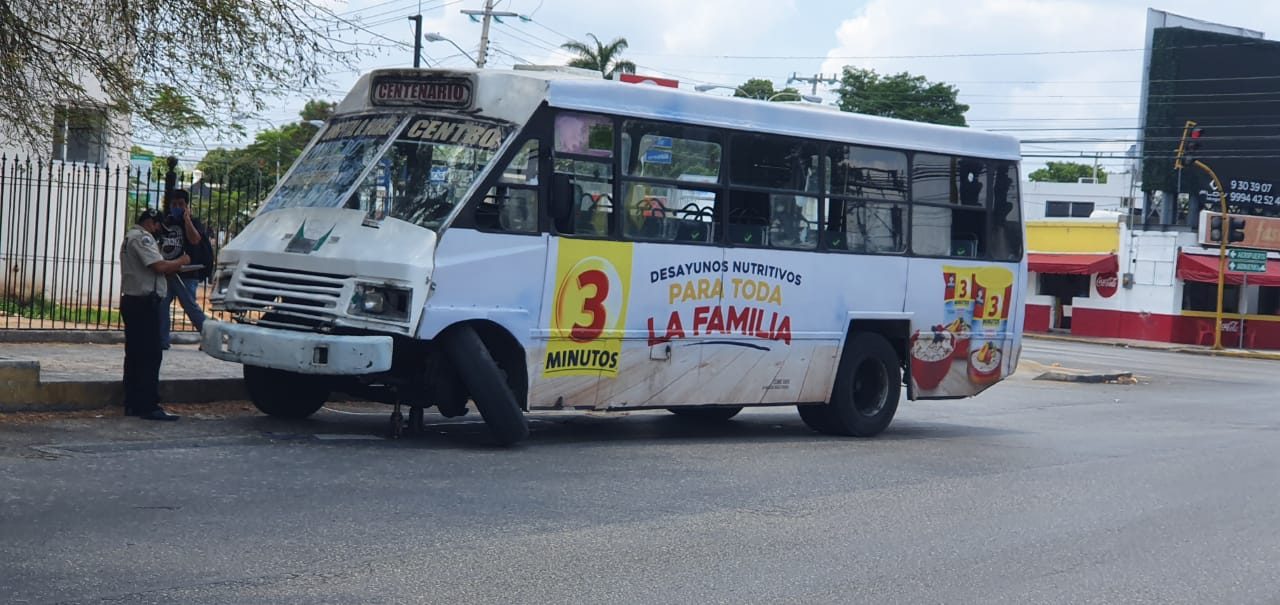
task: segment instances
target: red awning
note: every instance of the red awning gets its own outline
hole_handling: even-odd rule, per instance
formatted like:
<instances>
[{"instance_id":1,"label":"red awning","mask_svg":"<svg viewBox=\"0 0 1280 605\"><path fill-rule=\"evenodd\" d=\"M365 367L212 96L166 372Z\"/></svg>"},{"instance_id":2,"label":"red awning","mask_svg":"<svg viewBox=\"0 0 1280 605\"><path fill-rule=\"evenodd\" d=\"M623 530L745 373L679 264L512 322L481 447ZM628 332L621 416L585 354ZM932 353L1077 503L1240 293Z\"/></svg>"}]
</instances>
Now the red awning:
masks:
<instances>
[{"instance_id":1,"label":"red awning","mask_svg":"<svg viewBox=\"0 0 1280 605\"><path fill-rule=\"evenodd\" d=\"M1185 281L1217 283L1219 256L1188 254L1184 252L1179 254L1177 265L1177 277ZM1269 259L1266 264L1266 273L1248 273L1248 284L1253 285L1275 287L1280 285L1280 260ZM1245 274L1236 272L1228 271L1225 275L1224 283L1231 285L1239 285L1243 283Z\"/></svg>"},{"instance_id":2,"label":"red awning","mask_svg":"<svg viewBox=\"0 0 1280 605\"><path fill-rule=\"evenodd\" d=\"M1118 271L1118 262L1115 254L1062 254L1028 253L1028 270L1033 272L1055 274L1085 275Z\"/></svg>"}]
</instances>

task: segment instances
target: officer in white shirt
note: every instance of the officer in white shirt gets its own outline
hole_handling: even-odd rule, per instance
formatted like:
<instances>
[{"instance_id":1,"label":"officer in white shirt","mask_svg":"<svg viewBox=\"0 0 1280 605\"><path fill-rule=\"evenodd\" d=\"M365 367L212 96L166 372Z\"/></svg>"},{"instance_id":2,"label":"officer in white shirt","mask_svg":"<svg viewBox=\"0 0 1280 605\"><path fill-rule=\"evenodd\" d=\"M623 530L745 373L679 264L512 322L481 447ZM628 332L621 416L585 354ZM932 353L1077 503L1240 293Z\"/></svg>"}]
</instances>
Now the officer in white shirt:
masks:
<instances>
[{"instance_id":1,"label":"officer in white shirt","mask_svg":"<svg viewBox=\"0 0 1280 605\"><path fill-rule=\"evenodd\" d=\"M159 403L159 373L162 357L160 337L160 308L167 291L167 276L177 272L191 260L185 254L172 260L166 260L162 257L155 237L163 227L163 218L157 210L147 209L139 214L135 224L126 234L120 252L122 283L121 314L125 329L125 355L123 380L125 393L125 414L151 420L178 420L178 416L166 413Z\"/></svg>"}]
</instances>

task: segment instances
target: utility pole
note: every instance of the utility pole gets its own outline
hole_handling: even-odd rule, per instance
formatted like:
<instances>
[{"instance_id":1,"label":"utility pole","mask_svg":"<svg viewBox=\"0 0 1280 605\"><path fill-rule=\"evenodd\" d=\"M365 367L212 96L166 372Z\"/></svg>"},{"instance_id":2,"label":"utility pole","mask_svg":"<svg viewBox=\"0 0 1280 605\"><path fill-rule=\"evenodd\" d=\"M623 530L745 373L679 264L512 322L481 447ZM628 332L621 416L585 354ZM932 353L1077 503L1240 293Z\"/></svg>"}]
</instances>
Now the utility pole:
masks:
<instances>
[{"instance_id":1,"label":"utility pole","mask_svg":"<svg viewBox=\"0 0 1280 605\"><path fill-rule=\"evenodd\" d=\"M787 84L794 82L806 82L812 84L811 95L817 95L816 87L820 83L834 84L838 83L838 78L834 75L825 79L822 74L816 74L811 77L799 77L794 71L792 76L787 79Z\"/></svg>"},{"instance_id":2,"label":"utility pole","mask_svg":"<svg viewBox=\"0 0 1280 605\"><path fill-rule=\"evenodd\" d=\"M519 13L507 11L493 11L495 0L485 0L485 7L483 11L473 10L462 10L460 12L469 16L474 20L477 16L482 16L482 30L479 48L476 63L477 68L484 68L487 60L487 53L489 34L490 20L495 17L520 17Z\"/></svg>"},{"instance_id":3,"label":"utility pole","mask_svg":"<svg viewBox=\"0 0 1280 605\"><path fill-rule=\"evenodd\" d=\"M415 22L415 30L413 66L415 69L420 67L422 51L422 14L411 16L407 19Z\"/></svg>"}]
</instances>

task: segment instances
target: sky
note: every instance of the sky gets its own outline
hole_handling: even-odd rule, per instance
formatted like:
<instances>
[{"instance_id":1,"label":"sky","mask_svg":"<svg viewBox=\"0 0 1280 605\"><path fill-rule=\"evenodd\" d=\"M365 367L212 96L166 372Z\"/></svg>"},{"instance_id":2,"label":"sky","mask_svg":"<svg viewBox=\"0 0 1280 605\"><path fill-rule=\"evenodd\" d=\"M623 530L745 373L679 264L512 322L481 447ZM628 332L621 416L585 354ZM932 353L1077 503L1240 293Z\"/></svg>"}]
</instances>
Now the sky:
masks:
<instances>
[{"instance_id":1,"label":"sky","mask_svg":"<svg viewBox=\"0 0 1280 605\"><path fill-rule=\"evenodd\" d=\"M966 118L971 127L1007 132L1022 139L1028 169L1051 159L1096 163L1112 173L1126 168L1122 155L1137 134L1145 27L1148 8L1264 32L1267 39L1280 39L1280 2L1242 0L1142 2L1123 0L653 0L640 3L612 0L498 0L495 9L521 14L492 25L488 68L509 69L514 63L563 64L572 56L558 47L570 39L586 41L588 32L605 41L621 36L630 43L623 56L638 64L638 73L678 78L683 88L701 84L738 85L751 78L770 78L781 89L792 75L834 77L846 66L876 69L879 73L907 72L958 87L960 101L971 106ZM346 38L375 44L356 70L334 70L325 86L280 99L250 130L291 123L308 98L340 99L363 70L412 65L413 26L408 15L423 14L423 31L441 34L475 57L482 26L459 11L483 9L484 0L326 0L326 6L345 22ZM153 148L170 149L186 161L198 160L207 148L244 145L247 141L207 139L183 142L147 141ZM473 63L449 42L424 42L424 61L429 66L466 67ZM792 81L791 85L834 102L833 86ZM706 94L733 94L727 88Z\"/></svg>"}]
</instances>

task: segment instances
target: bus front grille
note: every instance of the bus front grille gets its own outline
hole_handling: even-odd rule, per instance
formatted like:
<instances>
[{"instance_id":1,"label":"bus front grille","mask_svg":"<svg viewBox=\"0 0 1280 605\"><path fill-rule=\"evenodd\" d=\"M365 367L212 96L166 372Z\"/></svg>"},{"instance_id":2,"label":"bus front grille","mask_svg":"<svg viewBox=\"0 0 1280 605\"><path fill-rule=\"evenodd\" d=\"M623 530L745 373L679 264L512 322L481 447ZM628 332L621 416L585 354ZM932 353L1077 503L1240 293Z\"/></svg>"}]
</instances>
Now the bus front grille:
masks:
<instances>
[{"instance_id":1,"label":"bus front grille","mask_svg":"<svg viewBox=\"0 0 1280 605\"><path fill-rule=\"evenodd\" d=\"M337 317L346 285L351 279L347 276L250 264L236 276L233 292L228 293L227 308L249 312L247 316L257 319L254 323L288 324L278 326L299 329L311 329Z\"/></svg>"}]
</instances>

